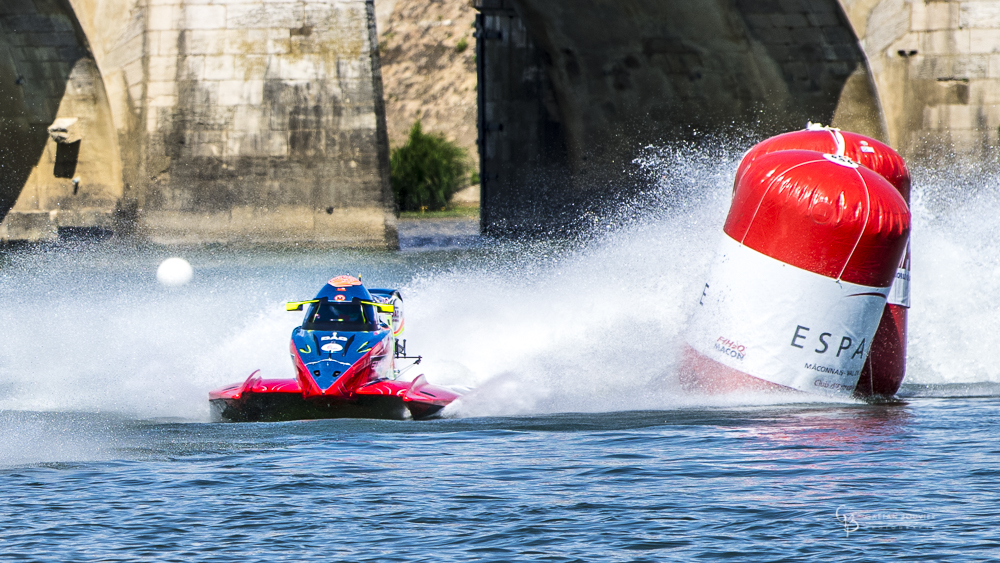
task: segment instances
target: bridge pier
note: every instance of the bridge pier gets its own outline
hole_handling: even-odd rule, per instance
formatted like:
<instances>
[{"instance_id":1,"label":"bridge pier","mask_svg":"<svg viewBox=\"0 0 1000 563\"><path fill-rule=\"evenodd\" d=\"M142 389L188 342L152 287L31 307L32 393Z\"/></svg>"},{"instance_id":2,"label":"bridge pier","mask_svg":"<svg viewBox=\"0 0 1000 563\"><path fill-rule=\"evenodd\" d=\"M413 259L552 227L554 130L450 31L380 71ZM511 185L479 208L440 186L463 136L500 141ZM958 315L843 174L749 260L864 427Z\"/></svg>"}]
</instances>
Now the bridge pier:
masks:
<instances>
[{"instance_id":1,"label":"bridge pier","mask_svg":"<svg viewBox=\"0 0 1000 563\"><path fill-rule=\"evenodd\" d=\"M11 139L0 151L7 173L0 188L0 239L42 240L56 238L61 230L92 228L130 232L156 242L305 242L357 246L397 247L394 206L388 179L388 149L372 0L252 0L221 3L186 0L18 0L0 4L0 94L15 102L0 108L0 138ZM49 127L74 120L72 139L48 135Z\"/></svg>"},{"instance_id":2,"label":"bridge pier","mask_svg":"<svg viewBox=\"0 0 1000 563\"><path fill-rule=\"evenodd\" d=\"M543 233L553 228L553 217L574 217L573 205L581 203L572 188L565 133L555 91L543 61L544 51L539 49L511 4L505 0L484 0L477 4L477 14L478 142L480 158L480 212L481 232L488 234Z\"/></svg>"},{"instance_id":3,"label":"bridge pier","mask_svg":"<svg viewBox=\"0 0 1000 563\"><path fill-rule=\"evenodd\" d=\"M959 163L972 164L996 161L1000 135L1000 23L996 3L979 1L892 1L842 0L847 15L868 57L887 124L889 141L908 159L952 167Z\"/></svg>"},{"instance_id":4,"label":"bridge pier","mask_svg":"<svg viewBox=\"0 0 1000 563\"><path fill-rule=\"evenodd\" d=\"M65 2L49 1L4 3L0 8L0 160L3 172L0 176L0 215L7 214L0 226L0 239L54 239L60 231L105 230L114 227L116 207L123 194L122 168L118 150L118 141L102 79L78 23Z\"/></svg>"}]
</instances>

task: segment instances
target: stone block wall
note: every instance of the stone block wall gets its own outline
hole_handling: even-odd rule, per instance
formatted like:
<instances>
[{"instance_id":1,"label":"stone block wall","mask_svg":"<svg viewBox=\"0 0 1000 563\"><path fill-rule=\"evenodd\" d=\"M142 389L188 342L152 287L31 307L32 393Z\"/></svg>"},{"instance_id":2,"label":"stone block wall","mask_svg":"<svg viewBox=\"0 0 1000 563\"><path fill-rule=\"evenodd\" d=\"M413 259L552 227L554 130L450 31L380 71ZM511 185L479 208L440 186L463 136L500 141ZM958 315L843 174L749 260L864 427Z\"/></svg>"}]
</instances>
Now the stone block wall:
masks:
<instances>
[{"instance_id":1,"label":"stone block wall","mask_svg":"<svg viewBox=\"0 0 1000 563\"><path fill-rule=\"evenodd\" d=\"M864 53L841 6L835 0L736 0L737 11L745 22L751 36L764 47L772 60L780 67L784 82L795 102L788 105L788 110L796 115L800 123L829 118L829 124L884 140L887 135ZM832 107L836 108L831 117L828 109Z\"/></svg>"},{"instance_id":2,"label":"stone block wall","mask_svg":"<svg viewBox=\"0 0 1000 563\"><path fill-rule=\"evenodd\" d=\"M151 0L147 28L146 128L151 183L138 200L143 228L160 240L212 239L299 240L381 245L395 245L393 205L387 177L388 153L374 36L373 3L355 0L268 2L259 0L237 1Z\"/></svg>"},{"instance_id":3,"label":"stone block wall","mask_svg":"<svg viewBox=\"0 0 1000 563\"><path fill-rule=\"evenodd\" d=\"M934 160L956 156L980 159L996 153L1000 123L1000 3L993 1L857 0L841 0L867 54L879 92L888 125L890 141L906 155L918 159Z\"/></svg>"},{"instance_id":4,"label":"stone block wall","mask_svg":"<svg viewBox=\"0 0 1000 563\"><path fill-rule=\"evenodd\" d=\"M155 241L318 242L328 244L395 246L396 240L392 196L388 180L388 146L372 0L3 0L0 4L0 192L0 239L45 239L70 229L130 229ZM483 225L547 230L559 209L578 210L606 195L631 189L626 168L637 148L652 143L694 139L707 132L740 130L757 136L800 126L808 118L883 137L910 159L997 156L1000 126L1000 2L977 0L635 0L626 7L611 0L476 0L481 10L479 60L479 142L483 157Z\"/></svg>"}]
</instances>

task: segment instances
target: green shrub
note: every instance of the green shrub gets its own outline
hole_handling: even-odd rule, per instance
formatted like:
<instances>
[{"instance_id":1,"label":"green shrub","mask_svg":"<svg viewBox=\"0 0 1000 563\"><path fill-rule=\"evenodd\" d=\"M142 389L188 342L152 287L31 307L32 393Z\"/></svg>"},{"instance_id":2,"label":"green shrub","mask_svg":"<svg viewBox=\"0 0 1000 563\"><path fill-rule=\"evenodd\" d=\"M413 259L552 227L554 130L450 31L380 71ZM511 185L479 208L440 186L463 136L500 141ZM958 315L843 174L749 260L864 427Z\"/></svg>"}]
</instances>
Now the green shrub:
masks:
<instances>
[{"instance_id":1,"label":"green shrub","mask_svg":"<svg viewBox=\"0 0 1000 563\"><path fill-rule=\"evenodd\" d=\"M392 150L391 157L391 183L394 195L401 211L418 211L424 209L438 210L445 208L455 192L465 187L465 183L469 176L469 166L465 150L441 136L424 134L419 120L412 126L407 143Z\"/></svg>"},{"instance_id":2,"label":"green shrub","mask_svg":"<svg viewBox=\"0 0 1000 563\"><path fill-rule=\"evenodd\" d=\"M468 47L468 42L466 38L462 37L457 43L455 49L457 53L461 53L465 51Z\"/></svg>"}]
</instances>

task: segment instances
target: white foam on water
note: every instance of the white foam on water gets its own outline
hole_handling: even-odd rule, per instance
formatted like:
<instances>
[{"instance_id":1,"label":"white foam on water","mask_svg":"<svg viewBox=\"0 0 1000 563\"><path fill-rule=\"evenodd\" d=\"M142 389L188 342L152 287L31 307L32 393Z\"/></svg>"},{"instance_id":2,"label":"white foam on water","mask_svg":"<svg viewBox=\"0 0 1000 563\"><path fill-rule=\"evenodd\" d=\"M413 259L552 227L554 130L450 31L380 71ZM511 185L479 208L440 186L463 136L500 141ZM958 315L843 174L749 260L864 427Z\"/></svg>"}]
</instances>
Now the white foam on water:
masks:
<instances>
[{"instance_id":1,"label":"white foam on water","mask_svg":"<svg viewBox=\"0 0 1000 563\"><path fill-rule=\"evenodd\" d=\"M84 415L67 415L31 412L25 413L7 411L0 413L0 432L5 437L0 443L0 468L46 463L103 461L113 458L116 440L106 420L98 419Z\"/></svg>"},{"instance_id":2,"label":"white foam on water","mask_svg":"<svg viewBox=\"0 0 1000 563\"><path fill-rule=\"evenodd\" d=\"M81 411L126 413L142 417L184 417L199 420L208 417L207 389L245 379L254 369L263 368L284 374L289 366L286 337L299 319L284 315L280 299L271 298L254 280L202 278L183 288L162 288L155 282L156 259L145 253L102 249L76 253L71 250L15 256L13 265L3 270L2 287L5 305L0 313L4 336L0 341L0 409L43 411Z\"/></svg>"},{"instance_id":3,"label":"white foam on water","mask_svg":"<svg viewBox=\"0 0 1000 563\"><path fill-rule=\"evenodd\" d=\"M415 282L408 290L412 348L427 353L426 369L441 381L475 387L474 391L445 411L455 416L748 405L831 399L774 395L691 397L678 389L675 371L677 347L705 276L728 209L732 175L739 153L712 156L654 149L642 161L648 170L661 172L656 200L666 203L625 228L616 228L592 244L552 260L545 256L524 259L524 268L475 269ZM920 169L914 171L913 214L913 305L909 318L908 383L929 384L1000 382L1000 368L994 358L1000 339L1000 187L996 178L986 175L945 179ZM440 357L465 369L437 369Z\"/></svg>"},{"instance_id":4,"label":"white foam on water","mask_svg":"<svg viewBox=\"0 0 1000 563\"><path fill-rule=\"evenodd\" d=\"M913 215L911 288L912 296L909 324L907 383L939 384L950 383L1000 382L1000 365L996 358L1000 343L1000 183L996 172L971 173L963 177L936 177L934 171L917 171L912 210ZM921 172L927 181L921 182Z\"/></svg>"},{"instance_id":5,"label":"white foam on water","mask_svg":"<svg viewBox=\"0 0 1000 563\"><path fill-rule=\"evenodd\" d=\"M617 216L600 219L595 227L609 232L581 248L554 257L531 247L518 264L476 268L414 281L406 290L410 347L426 355L425 368L430 381L474 387L474 391L447 409L448 415L473 416L767 404L821 399L769 395L693 397L680 390L674 368L684 327L701 288L722 231L739 154L691 155L682 151L649 151L642 163L655 177L656 189L644 199L649 208L637 210L641 218L623 227ZM445 359L466 369L442 368L437 361Z\"/></svg>"}]
</instances>

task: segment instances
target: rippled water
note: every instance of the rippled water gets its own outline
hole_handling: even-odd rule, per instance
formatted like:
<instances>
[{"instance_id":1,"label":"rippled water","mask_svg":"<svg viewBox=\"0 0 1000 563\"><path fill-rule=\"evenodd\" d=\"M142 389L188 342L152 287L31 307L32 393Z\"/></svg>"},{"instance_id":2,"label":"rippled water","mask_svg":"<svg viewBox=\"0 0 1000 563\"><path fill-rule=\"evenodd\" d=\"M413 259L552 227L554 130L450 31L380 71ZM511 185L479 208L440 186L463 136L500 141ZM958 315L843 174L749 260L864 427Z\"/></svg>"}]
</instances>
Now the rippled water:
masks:
<instances>
[{"instance_id":1,"label":"rippled water","mask_svg":"<svg viewBox=\"0 0 1000 563\"><path fill-rule=\"evenodd\" d=\"M181 424L75 414L5 413L2 428L30 426L57 438L49 447L70 448L91 461L43 462L3 470L0 488L0 551L8 560L387 561L559 561L736 559L792 561L858 558L865 560L989 560L998 554L996 486L1000 453L996 447L997 399L914 398L904 405L793 406L459 419L432 422L326 421L243 425Z\"/></svg>"},{"instance_id":2,"label":"rippled water","mask_svg":"<svg viewBox=\"0 0 1000 563\"><path fill-rule=\"evenodd\" d=\"M21 250L0 259L0 560L495 561L823 560L834 559L990 560L1000 554L996 536L1000 375L993 352L1000 344L1000 240L994 220L1000 210L1000 191L991 175L960 190L928 173L915 187L914 260L908 382L896 404L822 403L777 404L768 396L693 398L678 391L673 370L675 350L714 248L725 211L735 159L730 155L649 150L645 161L653 187L647 197L608 217L597 217L586 239L519 243L477 240L459 225L436 226L443 234L410 232L400 253L215 247L168 249L107 242ZM242 379L259 367L268 375L288 375L287 338L300 315L283 312L282 301L311 297L325 280L337 273L361 274L370 285L401 287L406 300L408 350L425 355L424 371L431 382L476 388L433 422L311 421L276 424L208 424L207 390ZM171 290L156 285L156 264L173 253L187 257L196 271L191 285Z\"/></svg>"}]
</instances>

